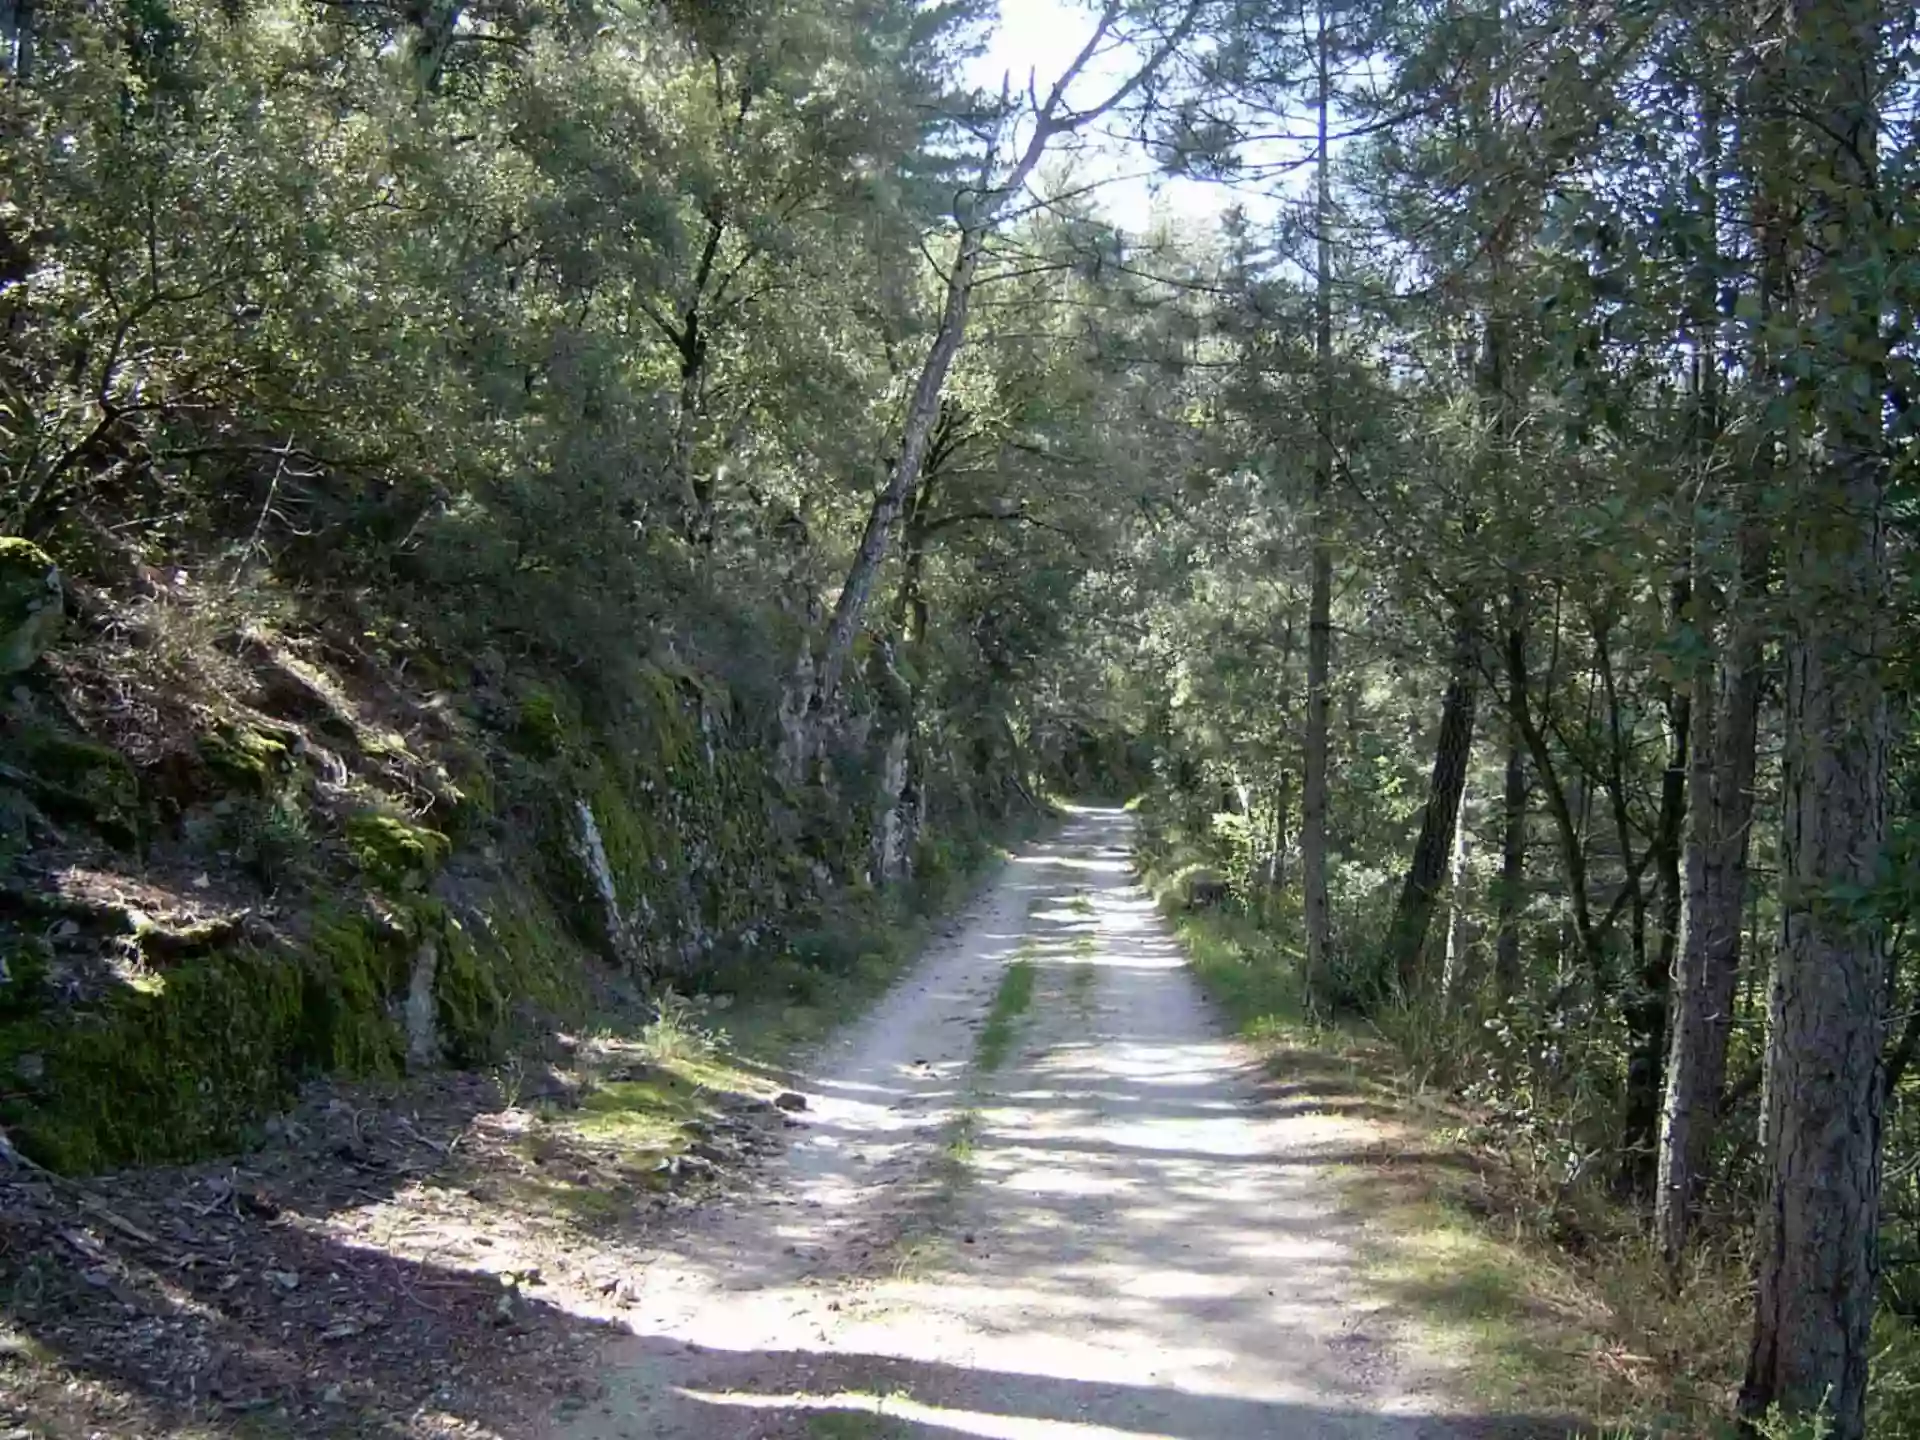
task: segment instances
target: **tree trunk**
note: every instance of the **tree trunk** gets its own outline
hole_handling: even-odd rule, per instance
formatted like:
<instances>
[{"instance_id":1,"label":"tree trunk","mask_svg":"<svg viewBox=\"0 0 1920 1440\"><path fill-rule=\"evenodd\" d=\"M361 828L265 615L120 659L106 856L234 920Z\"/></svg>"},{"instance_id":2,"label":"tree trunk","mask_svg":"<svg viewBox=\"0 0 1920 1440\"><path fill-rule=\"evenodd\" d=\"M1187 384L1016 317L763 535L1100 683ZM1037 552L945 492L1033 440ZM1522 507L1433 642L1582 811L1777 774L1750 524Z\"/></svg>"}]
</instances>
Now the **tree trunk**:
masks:
<instances>
[{"instance_id":1,"label":"tree trunk","mask_svg":"<svg viewBox=\"0 0 1920 1440\"><path fill-rule=\"evenodd\" d=\"M1525 748L1516 728L1509 721L1503 795L1500 890L1498 900L1498 931L1495 950L1495 988L1498 1001L1503 1005L1519 993L1522 977L1518 918L1524 897L1525 877L1527 801L1529 790Z\"/></svg>"},{"instance_id":2,"label":"tree trunk","mask_svg":"<svg viewBox=\"0 0 1920 1440\"><path fill-rule=\"evenodd\" d=\"M1277 896L1284 891L1287 877L1286 864L1286 850L1292 803L1294 778L1291 770L1282 770L1275 793L1272 835L1272 847L1269 858L1267 885L1270 894Z\"/></svg>"},{"instance_id":3,"label":"tree trunk","mask_svg":"<svg viewBox=\"0 0 1920 1440\"><path fill-rule=\"evenodd\" d=\"M1643 949L1641 973L1627 1014L1631 1041L1624 1122L1625 1158L1621 1179L1626 1192L1641 1199L1656 1190L1671 987L1682 913L1681 836L1686 812L1692 713L1691 696L1683 689L1668 694L1669 754L1662 776L1660 809L1651 843L1656 880L1657 922L1653 946ZM1684 614L1690 598L1686 582L1675 585L1674 614Z\"/></svg>"},{"instance_id":4,"label":"tree trunk","mask_svg":"<svg viewBox=\"0 0 1920 1440\"><path fill-rule=\"evenodd\" d=\"M1316 999L1327 978L1331 940L1327 850L1332 559L1326 512L1334 465L1331 281L1331 194L1329 137L1331 40L1326 0L1318 8L1316 356L1318 387L1315 463L1311 512L1312 541L1308 636L1306 725L1303 743L1304 776L1301 853L1306 960L1306 989L1310 1000Z\"/></svg>"},{"instance_id":5,"label":"tree trunk","mask_svg":"<svg viewBox=\"0 0 1920 1440\"><path fill-rule=\"evenodd\" d=\"M1874 212L1883 0L1799 0L1764 12L1760 40L1785 68L1775 106L1792 138L1771 175L1792 181L1801 205L1803 343L1819 347L1811 366L1796 366L1796 413L1817 422L1792 459L1785 575L1787 614L1783 779L1782 940L1770 987L1764 1111L1768 1188L1760 1216L1754 1338L1739 1409L1753 1419L1777 1405L1791 1416L1826 1411L1836 1440L1864 1437L1870 1337L1878 1277L1885 982L1884 926L1853 899L1874 886L1886 839L1888 715L1882 672L1886 608L1885 445L1878 374L1885 262Z\"/></svg>"},{"instance_id":6,"label":"tree trunk","mask_svg":"<svg viewBox=\"0 0 1920 1440\"><path fill-rule=\"evenodd\" d=\"M836 601L808 706L815 715L831 709L888 549L893 530L917 489L940 413L946 379L964 342L974 286L987 241L1013 197L1021 196L1054 138L1092 125L1150 82L1192 33L1203 9L1198 0L1190 0L1150 54L1100 101L1084 108L1068 108L1067 91L1095 59L1111 52L1122 6L1109 0L1088 40L1032 112L1032 130L1006 175L996 180L997 140L990 142L976 182L956 209L958 241L954 262L946 277L942 315L908 404L899 451L886 483L873 500L862 538Z\"/></svg>"},{"instance_id":7,"label":"tree trunk","mask_svg":"<svg viewBox=\"0 0 1920 1440\"><path fill-rule=\"evenodd\" d=\"M1454 842L1448 876L1448 907L1441 997L1443 1008L1449 1012L1457 1005L1463 992L1470 988L1472 978L1466 973L1471 930L1466 890L1471 829L1469 797L1463 793L1454 832Z\"/></svg>"},{"instance_id":8,"label":"tree trunk","mask_svg":"<svg viewBox=\"0 0 1920 1440\"><path fill-rule=\"evenodd\" d=\"M816 681L812 709L822 712L832 704L889 545L893 529L915 492L940 410L945 381L964 340L973 286L988 231L977 225L962 230L957 258L948 277L943 315L913 392L903 429L900 451L887 482L872 504L862 539L837 599Z\"/></svg>"},{"instance_id":9,"label":"tree trunk","mask_svg":"<svg viewBox=\"0 0 1920 1440\"><path fill-rule=\"evenodd\" d=\"M0 69L8 72L15 83L24 84L32 79L32 43L34 12L32 0L0 0Z\"/></svg>"},{"instance_id":10,"label":"tree trunk","mask_svg":"<svg viewBox=\"0 0 1920 1440\"><path fill-rule=\"evenodd\" d=\"M1677 1265L1684 1251L1719 1118L1740 958L1762 674L1763 605L1769 547L1765 528L1749 522L1741 540L1740 580L1728 603L1729 628L1718 670L1708 666L1695 683L1692 797L1684 861L1686 900L1683 942L1678 962L1655 1202L1655 1234L1669 1265Z\"/></svg>"},{"instance_id":11,"label":"tree trunk","mask_svg":"<svg viewBox=\"0 0 1920 1440\"><path fill-rule=\"evenodd\" d=\"M1410 997L1422 992L1428 980L1422 963L1428 934L1452 850L1471 754L1477 696L1472 617L1462 616L1456 636L1453 673L1445 693L1427 800L1420 829L1395 911L1389 949L1401 994Z\"/></svg>"}]
</instances>

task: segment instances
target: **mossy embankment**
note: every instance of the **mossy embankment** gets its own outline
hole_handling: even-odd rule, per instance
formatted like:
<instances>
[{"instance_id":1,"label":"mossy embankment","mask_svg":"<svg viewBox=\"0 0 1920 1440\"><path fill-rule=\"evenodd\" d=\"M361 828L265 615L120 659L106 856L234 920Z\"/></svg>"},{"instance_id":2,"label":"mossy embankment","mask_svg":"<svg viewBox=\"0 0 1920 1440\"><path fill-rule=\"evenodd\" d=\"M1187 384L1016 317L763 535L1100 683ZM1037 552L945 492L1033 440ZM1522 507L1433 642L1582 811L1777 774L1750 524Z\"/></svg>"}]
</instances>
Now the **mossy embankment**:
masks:
<instances>
[{"instance_id":1,"label":"mossy embankment","mask_svg":"<svg viewBox=\"0 0 1920 1440\"><path fill-rule=\"evenodd\" d=\"M56 650L14 683L0 711L0 1123L29 1158L68 1173L191 1158L238 1146L310 1076L391 1077L434 1064L486 1065L553 1028L578 1027L598 1013L644 1014L643 997L667 989L724 997L740 1043L765 1055L819 1034L833 1017L884 986L917 941L919 918L951 902L992 849L987 832L1017 817L1007 805L930 819L917 836L913 877L879 891L867 879L873 808L858 767L791 785L776 772L772 714L699 669L655 656L586 685L550 667L390 646L373 656L320 623L174 639L162 660L98 646Z\"/></svg>"}]
</instances>

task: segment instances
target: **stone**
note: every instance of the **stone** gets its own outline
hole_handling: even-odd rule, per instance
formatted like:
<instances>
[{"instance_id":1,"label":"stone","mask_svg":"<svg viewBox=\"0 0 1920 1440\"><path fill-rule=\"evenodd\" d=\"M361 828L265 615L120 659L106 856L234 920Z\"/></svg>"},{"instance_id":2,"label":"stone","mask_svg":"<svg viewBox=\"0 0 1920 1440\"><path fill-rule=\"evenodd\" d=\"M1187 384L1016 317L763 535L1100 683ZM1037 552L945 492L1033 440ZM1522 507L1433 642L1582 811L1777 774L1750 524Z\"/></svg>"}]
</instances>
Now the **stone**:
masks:
<instances>
[{"instance_id":1,"label":"stone","mask_svg":"<svg viewBox=\"0 0 1920 1440\"><path fill-rule=\"evenodd\" d=\"M58 567L38 546L20 537L0 536L0 673L11 674L29 669L55 641L62 623L64 594Z\"/></svg>"}]
</instances>

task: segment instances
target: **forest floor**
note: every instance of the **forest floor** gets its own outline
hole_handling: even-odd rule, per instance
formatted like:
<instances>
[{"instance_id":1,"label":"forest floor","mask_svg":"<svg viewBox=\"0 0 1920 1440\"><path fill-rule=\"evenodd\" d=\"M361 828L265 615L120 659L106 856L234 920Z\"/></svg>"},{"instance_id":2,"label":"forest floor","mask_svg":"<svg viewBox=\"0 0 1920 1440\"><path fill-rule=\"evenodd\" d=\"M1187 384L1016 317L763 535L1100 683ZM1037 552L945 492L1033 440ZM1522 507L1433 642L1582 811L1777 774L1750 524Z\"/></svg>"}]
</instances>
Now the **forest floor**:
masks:
<instances>
[{"instance_id":1,"label":"forest floor","mask_svg":"<svg viewBox=\"0 0 1920 1440\"><path fill-rule=\"evenodd\" d=\"M725 1059L680 1031L571 1038L545 1064L403 1087L318 1087L242 1160L71 1182L0 1166L0 1440L160 1437L411 1436L639 1440L978 1436L1065 1440L1325 1435L1391 1437L1566 1433L1565 1419L1484 1413L1462 1371L1472 1356L1433 1342L1420 1297L1383 1279L1379 1227L1401 1223L1367 1181L1443 1160L1345 1061L1302 1056L1278 1070L1222 1028L1163 918L1131 876L1128 816L1082 809L1050 841L1028 846L868 1016L819 1049L801 1076Z\"/></svg>"}]
</instances>

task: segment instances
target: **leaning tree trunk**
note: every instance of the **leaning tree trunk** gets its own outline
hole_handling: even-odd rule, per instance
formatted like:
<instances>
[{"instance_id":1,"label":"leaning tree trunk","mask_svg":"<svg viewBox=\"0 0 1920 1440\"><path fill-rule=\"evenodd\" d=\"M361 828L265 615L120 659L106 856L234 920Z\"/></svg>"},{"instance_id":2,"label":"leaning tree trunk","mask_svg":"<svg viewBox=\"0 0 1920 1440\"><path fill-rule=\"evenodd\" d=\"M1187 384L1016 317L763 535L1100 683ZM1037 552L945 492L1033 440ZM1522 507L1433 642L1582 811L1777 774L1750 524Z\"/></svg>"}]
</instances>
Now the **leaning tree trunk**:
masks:
<instances>
[{"instance_id":1,"label":"leaning tree trunk","mask_svg":"<svg viewBox=\"0 0 1920 1440\"><path fill-rule=\"evenodd\" d=\"M1802 334L1817 350L1795 384L1819 429L1800 442L1793 463L1785 573L1787 626L1783 772L1782 937L1770 989L1764 1112L1768 1181L1757 1245L1755 1330L1740 1406L1743 1415L1827 1413L1835 1440L1864 1437L1871 1326L1876 1299L1881 1176L1882 1052L1886 997L1884 928L1859 898L1875 886L1887 830L1888 711L1882 672L1887 595L1885 443L1876 356L1887 306L1876 191L1877 85L1885 24L1884 0L1794 0L1763 11L1762 41L1784 69L1778 94L1760 97L1783 122L1769 173L1802 196Z\"/></svg>"},{"instance_id":2,"label":"leaning tree trunk","mask_svg":"<svg viewBox=\"0 0 1920 1440\"><path fill-rule=\"evenodd\" d=\"M1022 196L1054 139L1092 126L1150 83L1192 34L1201 17L1201 0L1189 0L1153 49L1103 99L1083 107L1068 106L1068 92L1096 58L1111 54L1122 6L1108 3L1089 38L1032 113L1032 127L1006 173L996 176L997 138L989 144L976 181L956 208L958 242L954 262L946 277L941 316L908 403L898 454L885 485L874 498L863 534L838 596L807 705L816 716L831 709L896 526L919 486L940 413L946 379L965 340L973 293L987 241L1014 200Z\"/></svg>"},{"instance_id":3,"label":"leaning tree trunk","mask_svg":"<svg viewBox=\"0 0 1920 1440\"><path fill-rule=\"evenodd\" d=\"M1401 994L1412 997L1426 987L1423 958L1432 916L1445 880L1470 762L1477 696L1471 618L1462 616L1456 637L1453 673L1445 693L1427 799L1420 830L1402 886L1390 933L1390 952Z\"/></svg>"}]
</instances>

